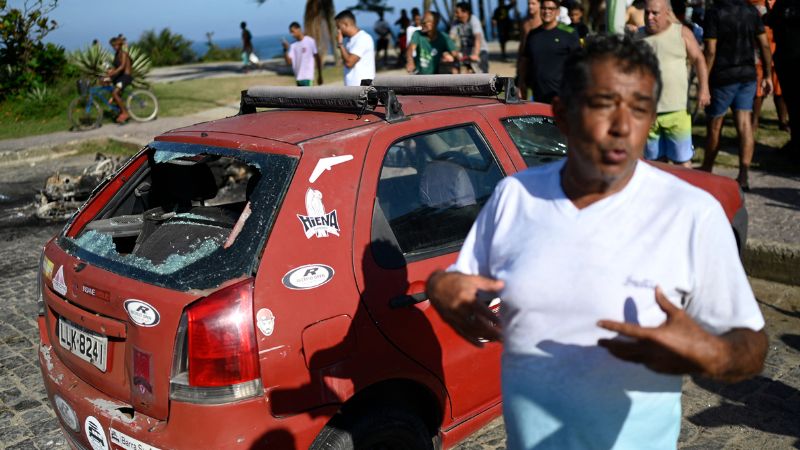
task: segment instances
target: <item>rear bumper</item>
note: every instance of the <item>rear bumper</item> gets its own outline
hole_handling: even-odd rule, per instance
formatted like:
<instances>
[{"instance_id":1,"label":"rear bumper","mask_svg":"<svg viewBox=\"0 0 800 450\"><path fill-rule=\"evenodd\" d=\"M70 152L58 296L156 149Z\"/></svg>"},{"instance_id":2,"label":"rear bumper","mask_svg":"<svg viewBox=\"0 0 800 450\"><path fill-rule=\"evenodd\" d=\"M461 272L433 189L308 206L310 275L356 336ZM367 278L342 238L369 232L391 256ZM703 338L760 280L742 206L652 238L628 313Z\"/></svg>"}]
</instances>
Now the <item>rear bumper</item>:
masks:
<instances>
[{"instance_id":1,"label":"rear bumper","mask_svg":"<svg viewBox=\"0 0 800 450\"><path fill-rule=\"evenodd\" d=\"M131 406L105 395L73 374L60 360L52 348L43 316L39 317L40 345L38 355L44 383L51 406L58 417L67 439L74 448L92 448L87 437L87 420L92 416L99 423L109 448L137 448L135 441L155 449L204 448L307 448L329 417L325 414L302 414L283 419L274 418L269 412L266 396L224 405L200 405L171 401L169 420L159 420L135 412ZM70 428L55 405L54 395L58 394L75 412L78 424L77 431ZM124 446L112 441L112 429L116 441L122 439L134 443Z\"/></svg>"}]
</instances>

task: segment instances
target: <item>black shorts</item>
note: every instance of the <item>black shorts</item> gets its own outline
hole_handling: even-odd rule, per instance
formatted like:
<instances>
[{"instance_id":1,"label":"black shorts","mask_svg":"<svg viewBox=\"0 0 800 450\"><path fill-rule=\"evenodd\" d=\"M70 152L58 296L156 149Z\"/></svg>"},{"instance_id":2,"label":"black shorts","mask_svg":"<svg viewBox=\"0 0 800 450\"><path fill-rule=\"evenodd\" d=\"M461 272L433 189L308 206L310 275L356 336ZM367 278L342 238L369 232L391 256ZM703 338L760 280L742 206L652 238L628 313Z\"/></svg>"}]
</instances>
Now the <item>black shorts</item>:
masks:
<instances>
[{"instance_id":1,"label":"black shorts","mask_svg":"<svg viewBox=\"0 0 800 450\"><path fill-rule=\"evenodd\" d=\"M389 39L387 38L379 38L377 42L377 51L383 50L387 50L388 49Z\"/></svg>"},{"instance_id":2,"label":"black shorts","mask_svg":"<svg viewBox=\"0 0 800 450\"><path fill-rule=\"evenodd\" d=\"M127 86L131 85L133 81L133 77L130 75L122 73L112 78L112 85L120 90L120 91L124 90Z\"/></svg>"}]
</instances>

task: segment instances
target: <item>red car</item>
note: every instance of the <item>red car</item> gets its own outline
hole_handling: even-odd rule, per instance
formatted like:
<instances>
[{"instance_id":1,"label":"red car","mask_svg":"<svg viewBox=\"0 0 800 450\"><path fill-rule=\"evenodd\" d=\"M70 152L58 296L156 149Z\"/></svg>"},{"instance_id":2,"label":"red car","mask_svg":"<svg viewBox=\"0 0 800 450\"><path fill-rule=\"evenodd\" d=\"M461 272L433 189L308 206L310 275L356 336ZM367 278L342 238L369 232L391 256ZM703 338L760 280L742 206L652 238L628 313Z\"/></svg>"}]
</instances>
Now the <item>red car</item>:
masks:
<instances>
[{"instance_id":1,"label":"red car","mask_svg":"<svg viewBox=\"0 0 800 450\"><path fill-rule=\"evenodd\" d=\"M40 277L40 363L47 392L70 444L77 449L258 448L370 448L427 449L453 446L500 414L499 344L489 343L482 350L469 345L444 324L424 296L425 280L433 270L451 265L476 215L502 177L563 156L567 149L552 120L549 106L516 100L509 80L479 74L472 77L389 77L362 88L253 88L243 93L240 115L168 132L158 137L102 185L42 252ZM736 182L704 173L663 166L669 171L713 193L723 205L741 243L745 238L746 215ZM257 106L284 108L256 113Z\"/></svg>"}]
</instances>

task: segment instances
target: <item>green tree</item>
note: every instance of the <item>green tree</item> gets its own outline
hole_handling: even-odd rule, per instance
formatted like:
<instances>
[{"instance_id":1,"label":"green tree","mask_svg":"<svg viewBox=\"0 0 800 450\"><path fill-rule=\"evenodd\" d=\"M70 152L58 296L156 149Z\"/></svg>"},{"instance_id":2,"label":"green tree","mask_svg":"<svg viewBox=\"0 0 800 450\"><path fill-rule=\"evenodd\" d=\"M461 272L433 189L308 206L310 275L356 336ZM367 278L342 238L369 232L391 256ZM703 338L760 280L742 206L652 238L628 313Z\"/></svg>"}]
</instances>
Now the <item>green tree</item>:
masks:
<instances>
[{"instance_id":1,"label":"green tree","mask_svg":"<svg viewBox=\"0 0 800 450\"><path fill-rule=\"evenodd\" d=\"M7 8L7 0L0 0L0 99L15 92L25 91L34 86L40 86L54 81L62 72L67 64L64 49L53 44L46 44L42 42L45 36L56 28L58 24L46 16L57 6L57 0L26 0L21 8Z\"/></svg>"},{"instance_id":2,"label":"green tree","mask_svg":"<svg viewBox=\"0 0 800 450\"><path fill-rule=\"evenodd\" d=\"M141 50L147 55L154 66L178 65L193 62L197 60L197 56L191 47L192 41L188 40L178 33L172 33L168 27L158 33L154 30L149 30L142 33L136 45Z\"/></svg>"},{"instance_id":3,"label":"green tree","mask_svg":"<svg viewBox=\"0 0 800 450\"><path fill-rule=\"evenodd\" d=\"M351 10L373 12L377 14L388 12L393 12L394 8L386 5L386 0L358 0L358 3L354 6L350 7Z\"/></svg>"}]
</instances>

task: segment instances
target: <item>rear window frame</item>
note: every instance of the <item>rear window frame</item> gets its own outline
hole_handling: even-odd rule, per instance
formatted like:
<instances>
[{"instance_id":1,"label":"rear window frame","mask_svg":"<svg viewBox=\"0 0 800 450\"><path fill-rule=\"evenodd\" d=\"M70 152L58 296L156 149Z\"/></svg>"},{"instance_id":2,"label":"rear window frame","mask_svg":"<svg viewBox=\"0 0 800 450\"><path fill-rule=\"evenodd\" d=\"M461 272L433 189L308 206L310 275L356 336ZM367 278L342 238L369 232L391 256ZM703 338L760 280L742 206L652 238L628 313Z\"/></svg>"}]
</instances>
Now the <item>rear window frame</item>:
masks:
<instances>
[{"instance_id":1,"label":"rear window frame","mask_svg":"<svg viewBox=\"0 0 800 450\"><path fill-rule=\"evenodd\" d=\"M232 158L252 166L261 173L261 178L255 187L250 198L252 212L234 241L227 249L220 247L207 256L184 266L173 272L160 274L91 252L79 246L75 240L85 232L85 225L106 211L111 199L77 232L70 230L75 220L92 200L108 187L108 183L95 190L92 196L66 226L57 239L57 244L70 255L97 267L123 277L178 291L203 290L218 287L225 282L254 274L259 264L263 250L290 186L299 162L299 157L282 153L252 152L218 146L162 141L153 141L137 157L146 157L152 161L156 150L192 155L206 154ZM147 161L125 182L139 178L144 171L153 168Z\"/></svg>"}]
</instances>

